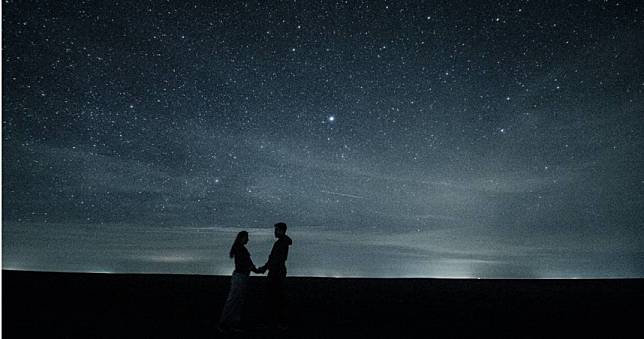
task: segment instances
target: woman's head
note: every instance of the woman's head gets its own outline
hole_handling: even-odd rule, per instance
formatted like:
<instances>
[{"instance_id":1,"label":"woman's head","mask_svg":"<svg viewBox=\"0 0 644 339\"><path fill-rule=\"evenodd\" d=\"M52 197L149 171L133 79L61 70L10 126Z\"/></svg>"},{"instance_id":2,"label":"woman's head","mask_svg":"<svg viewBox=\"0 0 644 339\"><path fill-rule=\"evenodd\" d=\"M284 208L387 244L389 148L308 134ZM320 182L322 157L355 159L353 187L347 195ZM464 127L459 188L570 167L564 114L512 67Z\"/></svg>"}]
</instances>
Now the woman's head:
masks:
<instances>
[{"instance_id":1,"label":"woman's head","mask_svg":"<svg viewBox=\"0 0 644 339\"><path fill-rule=\"evenodd\" d=\"M242 231L237 234L235 242L245 245L248 241L249 238L248 233L247 231Z\"/></svg>"},{"instance_id":2,"label":"woman's head","mask_svg":"<svg viewBox=\"0 0 644 339\"><path fill-rule=\"evenodd\" d=\"M235 247L244 245L248 242L249 238L248 233L247 231L240 231L237 235L235 240L232 246L229 254L231 258L233 258L235 254Z\"/></svg>"}]
</instances>

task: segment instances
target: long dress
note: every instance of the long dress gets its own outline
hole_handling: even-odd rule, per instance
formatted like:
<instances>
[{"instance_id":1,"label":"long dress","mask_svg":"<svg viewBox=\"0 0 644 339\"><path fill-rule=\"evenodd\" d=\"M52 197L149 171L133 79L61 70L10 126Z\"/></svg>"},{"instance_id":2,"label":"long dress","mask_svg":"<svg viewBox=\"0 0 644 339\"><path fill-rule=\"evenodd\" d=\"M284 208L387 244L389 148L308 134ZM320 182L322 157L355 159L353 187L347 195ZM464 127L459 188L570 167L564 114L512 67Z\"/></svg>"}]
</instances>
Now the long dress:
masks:
<instances>
[{"instance_id":1,"label":"long dress","mask_svg":"<svg viewBox=\"0 0 644 339\"><path fill-rule=\"evenodd\" d=\"M247 289L250 271L255 271L256 269L250 257L248 250L242 245L236 245L233 249L233 253L235 261L235 269L231 278L231 283L229 293L221 315L219 323L221 327L239 327L241 323L242 312L245 299L246 299Z\"/></svg>"}]
</instances>

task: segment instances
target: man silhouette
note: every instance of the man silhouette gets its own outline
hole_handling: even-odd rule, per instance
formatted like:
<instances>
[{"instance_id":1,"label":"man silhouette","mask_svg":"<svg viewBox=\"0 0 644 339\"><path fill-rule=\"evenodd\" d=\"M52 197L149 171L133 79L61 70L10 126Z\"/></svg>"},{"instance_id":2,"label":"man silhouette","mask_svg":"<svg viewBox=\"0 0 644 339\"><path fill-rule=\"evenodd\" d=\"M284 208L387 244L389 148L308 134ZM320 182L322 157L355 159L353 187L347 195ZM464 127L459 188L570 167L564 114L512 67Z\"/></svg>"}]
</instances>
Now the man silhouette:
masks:
<instances>
[{"instance_id":1,"label":"man silhouette","mask_svg":"<svg viewBox=\"0 0 644 339\"><path fill-rule=\"evenodd\" d=\"M285 280L287 272L286 263L289 247L292 243L291 238L286 235L287 225L281 222L274 225L274 234L277 239L273 246L266 264L257 270L263 273L268 269L267 282L267 290L269 306L269 311L272 316L273 325L281 329L286 329L286 301Z\"/></svg>"}]
</instances>

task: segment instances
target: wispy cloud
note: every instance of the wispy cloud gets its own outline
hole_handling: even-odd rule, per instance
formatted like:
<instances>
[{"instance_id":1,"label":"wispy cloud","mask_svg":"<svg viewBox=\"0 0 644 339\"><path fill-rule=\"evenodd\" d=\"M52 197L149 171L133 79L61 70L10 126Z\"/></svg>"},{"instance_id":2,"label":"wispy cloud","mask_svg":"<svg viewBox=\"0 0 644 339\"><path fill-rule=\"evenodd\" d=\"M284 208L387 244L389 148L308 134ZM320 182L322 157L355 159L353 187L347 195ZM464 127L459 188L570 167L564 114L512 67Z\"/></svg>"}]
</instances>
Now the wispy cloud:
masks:
<instances>
[{"instance_id":1,"label":"wispy cloud","mask_svg":"<svg viewBox=\"0 0 644 339\"><path fill-rule=\"evenodd\" d=\"M337 192L333 192L324 190L321 190L320 192L332 195L334 195L346 197L358 199L364 199L364 197L350 194Z\"/></svg>"}]
</instances>

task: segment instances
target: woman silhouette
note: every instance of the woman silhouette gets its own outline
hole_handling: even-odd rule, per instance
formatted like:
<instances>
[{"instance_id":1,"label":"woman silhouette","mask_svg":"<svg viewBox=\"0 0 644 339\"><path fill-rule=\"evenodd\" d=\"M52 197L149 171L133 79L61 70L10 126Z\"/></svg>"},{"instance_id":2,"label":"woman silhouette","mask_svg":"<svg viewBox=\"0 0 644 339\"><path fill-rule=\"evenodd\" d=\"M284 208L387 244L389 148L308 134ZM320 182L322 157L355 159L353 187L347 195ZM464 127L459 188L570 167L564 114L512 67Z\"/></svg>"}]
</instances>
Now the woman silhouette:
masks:
<instances>
[{"instance_id":1,"label":"woman silhouette","mask_svg":"<svg viewBox=\"0 0 644 339\"><path fill-rule=\"evenodd\" d=\"M248 232L242 231L238 233L229 253L230 257L235 259L235 268L231 280L230 290L220 318L218 329L221 331L234 330L241 330L241 318L244 301L246 295L250 271L260 273L255 266L252 261L249 253L245 246L249 239Z\"/></svg>"}]
</instances>

